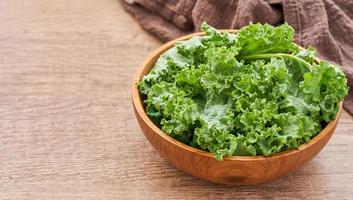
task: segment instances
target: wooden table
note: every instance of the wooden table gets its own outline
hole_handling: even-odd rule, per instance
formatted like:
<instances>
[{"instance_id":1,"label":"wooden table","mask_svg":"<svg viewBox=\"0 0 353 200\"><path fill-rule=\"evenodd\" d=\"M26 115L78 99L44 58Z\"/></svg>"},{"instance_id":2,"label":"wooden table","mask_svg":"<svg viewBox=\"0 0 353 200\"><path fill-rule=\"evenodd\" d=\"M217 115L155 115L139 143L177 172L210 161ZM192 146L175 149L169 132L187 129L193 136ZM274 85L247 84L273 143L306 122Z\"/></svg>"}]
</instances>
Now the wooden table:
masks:
<instances>
[{"instance_id":1,"label":"wooden table","mask_svg":"<svg viewBox=\"0 0 353 200\"><path fill-rule=\"evenodd\" d=\"M138 126L133 113L130 97L130 81L135 70L147 55L161 43L143 31L130 15L124 12L116 0L26 0L0 0L0 7L0 191L0 199L217 199L234 198L269 199L275 197L285 199L290 198L313 199L353 199L353 118L344 112L334 136L324 150L313 160L296 172L285 178L270 183L256 186L227 187L204 182L177 170L160 157L144 137Z\"/></svg>"}]
</instances>

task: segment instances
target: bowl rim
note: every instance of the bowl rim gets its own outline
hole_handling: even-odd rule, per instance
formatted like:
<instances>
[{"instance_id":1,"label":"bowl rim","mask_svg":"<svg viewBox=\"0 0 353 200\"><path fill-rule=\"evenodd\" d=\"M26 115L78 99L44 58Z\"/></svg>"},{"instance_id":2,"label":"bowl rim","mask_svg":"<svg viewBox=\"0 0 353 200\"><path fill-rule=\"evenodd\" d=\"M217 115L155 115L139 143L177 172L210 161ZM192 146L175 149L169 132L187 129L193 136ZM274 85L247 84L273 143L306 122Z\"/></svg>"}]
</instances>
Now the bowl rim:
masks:
<instances>
[{"instance_id":1,"label":"bowl rim","mask_svg":"<svg viewBox=\"0 0 353 200\"><path fill-rule=\"evenodd\" d=\"M166 51L174 46L177 42L189 39L194 36L201 36L205 34L202 32L198 32L190 34L174 39L164 44L155 50L148 56L140 67L136 71L133 78L131 94L132 98L132 102L136 112L147 126L152 129L154 133L167 142L171 143L176 146L182 149L191 153L197 154L211 158L215 159L214 154L188 145L181 142L175 139L158 128L147 115L144 108L142 99L140 93L138 89L138 83L145 74L146 74L153 68L154 64L150 64L151 62L155 63L159 56ZM255 161L275 159L281 157L286 157L301 153L310 147L320 142L320 140L330 133L330 130L335 127L342 111L342 100L338 105L338 111L334 119L327 124L324 129L308 142L300 145L298 149L291 149L273 154L269 156L257 155L259 156L227 156L223 157L223 161ZM219 31L222 32L235 33L239 30L233 29L223 29ZM317 57L314 59L318 62L321 60ZM146 66L151 65L151 68Z\"/></svg>"}]
</instances>

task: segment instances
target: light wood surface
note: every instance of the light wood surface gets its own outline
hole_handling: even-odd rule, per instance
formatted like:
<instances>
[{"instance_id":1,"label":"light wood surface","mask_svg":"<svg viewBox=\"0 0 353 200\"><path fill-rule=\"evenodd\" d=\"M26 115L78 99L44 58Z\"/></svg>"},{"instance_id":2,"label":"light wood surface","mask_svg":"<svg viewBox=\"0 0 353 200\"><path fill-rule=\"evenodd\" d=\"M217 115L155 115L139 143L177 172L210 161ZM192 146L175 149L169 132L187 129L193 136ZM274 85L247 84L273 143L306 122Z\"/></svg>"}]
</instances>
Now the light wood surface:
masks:
<instances>
[{"instance_id":1,"label":"light wood surface","mask_svg":"<svg viewBox=\"0 0 353 200\"><path fill-rule=\"evenodd\" d=\"M150 52L160 45L158 41L144 32L130 16L124 12L116 0L0 0L0 7L0 191L0 199L222 199L233 198L270 199L274 197L285 199L291 198L310 199L351 199L353 195L353 118L344 111L338 126L329 143L317 157L289 176L270 183L257 186L226 187L209 183L192 177L174 168L153 149L141 131L134 116L130 96L131 80L135 71Z\"/></svg>"},{"instance_id":2,"label":"light wood surface","mask_svg":"<svg viewBox=\"0 0 353 200\"><path fill-rule=\"evenodd\" d=\"M298 148L277 153L267 157L261 156L234 156L223 158L223 161L217 161L213 154L184 144L174 139L166 134L153 123L146 114L143 103L145 99L141 96L138 88L138 84L141 80L153 67L158 58L166 51L174 46L176 42L189 39L195 36L203 35L203 32L196 32L176 39L164 44L151 53L137 70L133 78L132 91L132 99L136 117L141 128L146 137L155 149L174 166L183 171L196 177L215 183L226 185L253 185L262 183L266 183L285 176L301 167L316 156L322 149L326 145L336 128L342 111L342 101L339 105L339 109L334 120L328 123L321 132L307 143L302 145ZM220 30L223 32L237 32L237 30ZM316 58L317 63L321 60Z\"/></svg>"}]
</instances>

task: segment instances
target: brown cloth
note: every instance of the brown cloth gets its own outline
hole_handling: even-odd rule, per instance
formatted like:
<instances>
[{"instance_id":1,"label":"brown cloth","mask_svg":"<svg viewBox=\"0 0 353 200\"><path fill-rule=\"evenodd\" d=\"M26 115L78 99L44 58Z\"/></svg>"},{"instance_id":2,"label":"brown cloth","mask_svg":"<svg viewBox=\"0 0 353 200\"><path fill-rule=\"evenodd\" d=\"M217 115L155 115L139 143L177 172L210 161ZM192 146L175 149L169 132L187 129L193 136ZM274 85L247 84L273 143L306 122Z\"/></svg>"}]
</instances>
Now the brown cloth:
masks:
<instances>
[{"instance_id":1,"label":"brown cloth","mask_svg":"<svg viewBox=\"0 0 353 200\"><path fill-rule=\"evenodd\" d=\"M299 44L305 47L309 45L315 46L319 53L319 57L332 61L341 66L348 78L350 89L349 94L344 103L344 107L353 115L353 0L120 0L124 8L136 18L144 29L156 36L163 41L168 41L183 35L200 30L200 24L204 21L217 28L224 29L228 28L237 29L244 26L252 22L268 23L274 25L280 24L286 22L292 26L296 31L295 41Z\"/></svg>"}]
</instances>

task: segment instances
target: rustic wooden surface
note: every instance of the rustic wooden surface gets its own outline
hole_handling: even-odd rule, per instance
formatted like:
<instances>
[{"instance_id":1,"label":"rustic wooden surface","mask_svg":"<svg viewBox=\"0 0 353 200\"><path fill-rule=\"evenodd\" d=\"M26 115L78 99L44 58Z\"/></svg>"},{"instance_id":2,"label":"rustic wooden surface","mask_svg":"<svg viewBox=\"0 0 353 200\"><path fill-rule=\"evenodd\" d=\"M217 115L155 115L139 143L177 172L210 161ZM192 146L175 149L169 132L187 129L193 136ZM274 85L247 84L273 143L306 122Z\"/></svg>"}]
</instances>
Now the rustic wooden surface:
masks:
<instances>
[{"instance_id":1,"label":"rustic wooden surface","mask_svg":"<svg viewBox=\"0 0 353 200\"><path fill-rule=\"evenodd\" d=\"M312 199L353 199L353 118L344 112L335 133L327 146L316 158L288 177L266 184L255 186L227 187L208 183L189 176L175 169L156 153L144 137L138 126L134 116L130 98L130 84L134 71L147 55L161 43L143 31L115 0L0 0L0 175L0 199L218 199L235 198L269 199L275 197L285 199L291 198Z\"/></svg>"}]
</instances>

